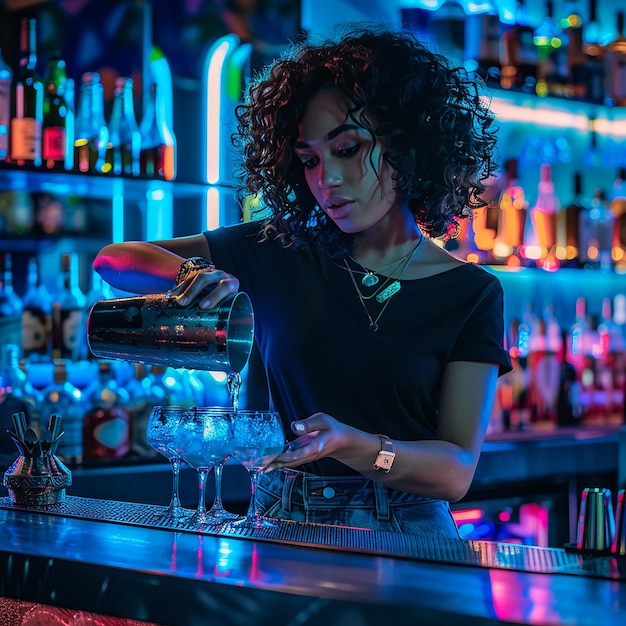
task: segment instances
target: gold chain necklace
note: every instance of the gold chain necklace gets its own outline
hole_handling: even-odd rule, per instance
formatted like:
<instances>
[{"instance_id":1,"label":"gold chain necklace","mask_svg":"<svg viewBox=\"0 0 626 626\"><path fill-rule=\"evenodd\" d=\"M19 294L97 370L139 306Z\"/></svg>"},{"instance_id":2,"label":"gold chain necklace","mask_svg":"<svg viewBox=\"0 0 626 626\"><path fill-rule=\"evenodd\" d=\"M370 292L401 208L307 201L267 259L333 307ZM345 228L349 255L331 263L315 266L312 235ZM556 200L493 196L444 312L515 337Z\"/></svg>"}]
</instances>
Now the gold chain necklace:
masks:
<instances>
[{"instance_id":1,"label":"gold chain necklace","mask_svg":"<svg viewBox=\"0 0 626 626\"><path fill-rule=\"evenodd\" d=\"M378 329L378 323L392 298L401 288L400 280L406 269L412 260L420 245L423 239L423 234L418 243L411 253L406 259L398 276L389 286L378 293L376 300L380 303L385 303L376 318L372 318L367 308L365 300L374 297L365 298L361 293L359 289L352 270L349 266L345 257L343 259L360 302L367 316L370 323L368 328L375 333Z\"/></svg>"}]
</instances>

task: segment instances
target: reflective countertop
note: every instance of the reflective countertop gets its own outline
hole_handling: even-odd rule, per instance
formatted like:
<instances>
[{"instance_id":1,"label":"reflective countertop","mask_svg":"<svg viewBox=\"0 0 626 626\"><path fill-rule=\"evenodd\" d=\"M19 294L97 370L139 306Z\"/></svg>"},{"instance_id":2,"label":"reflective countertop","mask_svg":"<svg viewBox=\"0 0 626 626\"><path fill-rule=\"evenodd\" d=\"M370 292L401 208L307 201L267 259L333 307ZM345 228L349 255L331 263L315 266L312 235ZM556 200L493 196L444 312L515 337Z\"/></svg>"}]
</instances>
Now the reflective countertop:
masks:
<instances>
[{"instance_id":1,"label":"reflective countertop","mask_svg":"<svg viewBox=\"0 0 626 626\"><path fill-rule=\"evenodd\" d=\"M466 564L379 554L254 538L190 532L48 514L36 511L4 508L0 510L0 595L129 618L185 626L201 623L222 624L376 624L394 618L396 623L445 624L482 624L486 623L622 625L626 623L626 589L623 559L597 558L602 576L587 573L540 573Z\"/></svg>"}]
</instances>

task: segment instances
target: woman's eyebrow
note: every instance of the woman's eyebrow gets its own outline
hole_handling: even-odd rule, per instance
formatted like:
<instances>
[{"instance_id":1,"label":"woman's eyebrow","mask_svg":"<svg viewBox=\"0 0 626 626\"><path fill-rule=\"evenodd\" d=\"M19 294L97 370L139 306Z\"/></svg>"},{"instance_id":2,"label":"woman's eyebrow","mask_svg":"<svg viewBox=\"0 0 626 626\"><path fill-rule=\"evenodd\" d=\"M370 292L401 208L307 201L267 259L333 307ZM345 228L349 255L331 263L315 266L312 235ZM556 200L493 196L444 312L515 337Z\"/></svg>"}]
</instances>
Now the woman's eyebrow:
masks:
<instances>
[{"instance_id":1,"label":"woman's eyebrow","mask_svg":"<svg viewBox=\"0 0 626 626\"><path fill-rule=\"evenodd\" d=\"M327 141L331 140L340 134L349 130L358 130L358 126L354 124L350 124L344 123L329 132L324 139ZM294 145L295 148L306 148L310 145L308 143L301 141L297 141Z\"/></svg>"}]
</instances>

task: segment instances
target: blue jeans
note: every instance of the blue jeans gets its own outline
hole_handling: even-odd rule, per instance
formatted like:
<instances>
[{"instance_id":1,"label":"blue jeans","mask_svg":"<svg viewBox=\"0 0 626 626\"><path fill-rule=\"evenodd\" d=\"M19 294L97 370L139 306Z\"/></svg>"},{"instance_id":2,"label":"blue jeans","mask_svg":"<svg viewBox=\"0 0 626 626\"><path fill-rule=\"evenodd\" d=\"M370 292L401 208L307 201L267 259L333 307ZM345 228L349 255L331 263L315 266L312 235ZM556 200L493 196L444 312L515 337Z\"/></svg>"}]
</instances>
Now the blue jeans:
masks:
<instances>
[{"instance_id":1,"label":"blue jeans","mask_svg":"<svg viewBox=\"0 0 626 626\"><path fill-rule=\"evenodd\" d=\"M423 533L459 539L459 533L448 502L426 498L392 489L361 476L322 477L290 469L283 469L260 474L257 493L257 501L261 514L278 519L372 529L385 531L407 533Z\"/></svg>"}]
</instances>

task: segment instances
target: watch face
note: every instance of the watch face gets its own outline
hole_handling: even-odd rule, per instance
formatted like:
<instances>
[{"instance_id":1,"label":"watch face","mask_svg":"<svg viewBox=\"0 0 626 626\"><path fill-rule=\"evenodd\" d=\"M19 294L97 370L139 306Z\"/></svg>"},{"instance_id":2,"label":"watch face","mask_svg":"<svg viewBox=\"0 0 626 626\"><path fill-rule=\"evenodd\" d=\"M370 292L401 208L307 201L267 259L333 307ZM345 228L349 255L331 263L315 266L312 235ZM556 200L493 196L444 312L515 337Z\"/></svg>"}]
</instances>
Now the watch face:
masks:
<instances>
[{"instance_id":1,"label":"watch face","mask_svg":"<svg viewBox=\"0 0 626 626\"><path fill-rule=\"evenodd\" d=\"M388 473L393 464L395 457L395 453L387 451L381 450L378 455L376 461L374 465L374 469L378 470L382 470Z\"/></svg>"},{"instance_id":2,"label":"watch face","mask_svg":"<svg viewBox=\"0 0 626 626\"><path fill-rule=\"evenodd\" d=\"M176 280L177 285L186 280L196 271L204 269L214 269L215 266L207 259L200 257L194 257L187 259L181 264Z\"/></svg>"}]
</instances>

